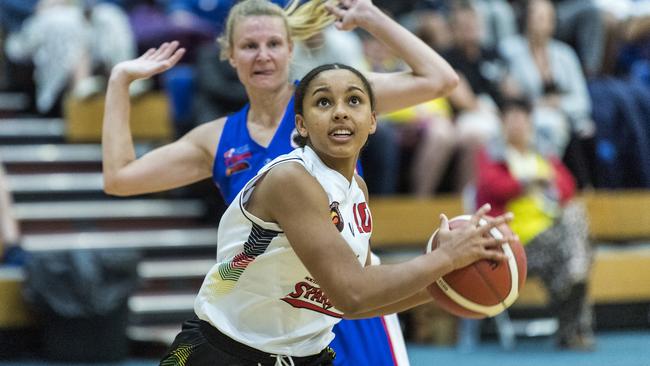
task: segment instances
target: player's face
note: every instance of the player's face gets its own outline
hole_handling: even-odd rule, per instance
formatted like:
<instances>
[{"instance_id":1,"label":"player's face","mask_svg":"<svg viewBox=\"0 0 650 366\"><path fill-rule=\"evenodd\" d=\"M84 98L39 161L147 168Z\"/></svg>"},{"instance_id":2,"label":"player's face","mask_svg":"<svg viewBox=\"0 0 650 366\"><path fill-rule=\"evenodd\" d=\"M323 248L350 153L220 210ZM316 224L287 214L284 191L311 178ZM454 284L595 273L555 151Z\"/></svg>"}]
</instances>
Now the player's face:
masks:
<instances>
[{"instance_id":1,"label":"player's face","mask_svg":"<svg viewBox=\"0 0 650 366\"><path fill-rule=\"evenodd\" d=\"M239 20L233 27L233 44L229 61L236 70L240 80L247 88L266 89L277 89L288 81L289 66L292 54L292 45L289 40L287 30L282 18L275 16L251 16Z\"/></svg>"},{"instance_id":2,"label":"player's face","mask_svg":"<svg viewBox=\"0 0 650 366\"><path fill-rule=\"evenodd\" d=\"M327 158L352 158L355 162L359 152L365 143L369 134L374 133L376 126L376 118L371 106L370 94L359 77L349 70L341 69L334 69L322 72L311 81L305 93L303 104L304 116L297 116L297 126L299 133L309 138L309 143L327 164Z\"/></svg>"}]
</instances>

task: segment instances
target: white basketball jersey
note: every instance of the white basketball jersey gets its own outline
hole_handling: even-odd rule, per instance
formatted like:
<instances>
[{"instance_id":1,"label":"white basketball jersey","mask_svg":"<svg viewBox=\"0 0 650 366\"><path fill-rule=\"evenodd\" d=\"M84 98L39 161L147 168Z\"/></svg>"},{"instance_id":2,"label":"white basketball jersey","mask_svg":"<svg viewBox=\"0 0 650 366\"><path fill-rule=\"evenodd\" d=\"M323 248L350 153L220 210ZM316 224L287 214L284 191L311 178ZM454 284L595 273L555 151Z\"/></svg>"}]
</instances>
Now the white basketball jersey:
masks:
<instances>
[{"instance_id":1,"label":"white basketball jersey","mask_svg":"<svg viewBox=\"0 0 650 366\"><path fill-rule=\"evenodd\" d=\"M290 162L300 163L322 186L328 196L332 220L363 266L366 260L372 225L371 217L364 194L353 178L351 183L339 173L327 167L308 146L278 157L262 168L258 174L239 193L223 215L219 225L218 238L217 262L206 276L195 302L195 311L199 318L210 323L223 333L237 341L268 353L295 356L304 356L316 354L329 345L333 338L332 327L342 318L342 313L335 308L296 255L281 228L275 223L265 222L249 213L245 207L258 179L267 171L280 164Z\"/></svg>"}]
</instances>

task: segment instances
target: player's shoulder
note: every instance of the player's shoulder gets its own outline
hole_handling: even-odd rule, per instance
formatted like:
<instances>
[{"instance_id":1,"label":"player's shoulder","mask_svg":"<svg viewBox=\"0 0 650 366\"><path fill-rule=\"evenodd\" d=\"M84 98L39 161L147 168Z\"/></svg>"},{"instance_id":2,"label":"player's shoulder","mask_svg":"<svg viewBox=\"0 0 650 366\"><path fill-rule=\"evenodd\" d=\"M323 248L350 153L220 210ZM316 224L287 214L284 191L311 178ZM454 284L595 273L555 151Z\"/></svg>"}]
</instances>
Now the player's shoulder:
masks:
<instances>
[{"instance_id":1,"label":"player's shoulder","mask_svg":"<svg viewBox=\"0 0 650 366\"><path fill-rule=\"evenodd\" d=\"M360 175L355 173L354 178L356 180L357 184L364 194L366 201L369 199L369 194L368 190L367 185L364 180Z\"/></svg>"},{"instance_id":2,"label":"player's shoulder","mask_svg":"<svg viewBox=\"0 0 650 366\"><path fill-rule=\"evenodd\" d=\"M211 121L200 124L187 133L184 138L188 139L194 143L210 151L216 151L216 147L220 140L226 120L226 117L222 117Z\"/></svg>"},{"instance_id":3,"label":"player's shoulder","mask_svg":"<svg viewBox=\"0 0 650 366\"><path fill-rule=\"evenodd\" d=\"M314 194L315 191L322 191L323 188L315 177L308 171L303 162L299 159L288 158L290 159L277 162L267 170L263 179L267 189L266 190L278 195L291 195L300 196Z\"/></svg>"},{"instance_id":4,"label":"player's shoulder","mask_svg":"<svg viewBox=\"0 0 650 366\"><path fill-rule=\"evenodd\" d=\"M274 162L272 166L267 169L264 180L271 182L279 187L291 187L299 184L303 181L309 178L313 178L305 167L303 162L300 159L287 157L287 159Z\"/></svg>"}]
</instances>

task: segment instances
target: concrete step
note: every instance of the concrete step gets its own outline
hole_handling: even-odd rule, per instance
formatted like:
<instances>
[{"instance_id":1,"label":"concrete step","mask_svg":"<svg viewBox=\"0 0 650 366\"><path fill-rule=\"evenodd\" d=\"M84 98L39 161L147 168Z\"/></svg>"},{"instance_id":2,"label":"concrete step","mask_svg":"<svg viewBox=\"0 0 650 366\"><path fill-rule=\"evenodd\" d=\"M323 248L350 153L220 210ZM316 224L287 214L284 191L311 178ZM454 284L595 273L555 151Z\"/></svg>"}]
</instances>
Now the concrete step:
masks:
<instances>
[{"instance_id":1,"label":"concrete step","mask_svg":"<svg viewBox=\"0 0 650 366\"><path fill-rule=\"evenodd\" d=\"M30 105L30 98L28 94L17 92L0 92L0 111L11 112L23 112L27 110Z\"/></svg>"},{"instance_id":2,"label":"concrete step","mask_svg":"<svg viewBox=\"0 0 650 366\"><path fill-rule=\"evenodd\" d=\"M14 164L37 163L43 164L64 163L101 163L102 159L102 150L100 144L30 144L28 145L6 145L0 146L0 156L5 164ZM152 149L152 145L146 144L135 144L136 156L140 156Z\"/></svg>"},{"instance_id":3,"label":"concrete step","mask_svg":"<svg viewBox=\"0 0 650 366\"><path fill-rule=\"evenodd\" d=\"M181 329L181 323L170 323L172 324L150 325L129 325L127 328L127 335L130 340L140 342L149 342L158 343L166 345L171 345L174 339Z\"/></svg>"},{"instance_id":4,"label":"concrete step","mask_svg":"<svg viewBox=\"0 0 650 366\"><path fill-rule=\"evenodd\" d=\"M70 193L103 193L103 178L102 173L96 172L87 172L85 173L59 173L37 174L9 174L7 178L10 191L15 194L47 194Z\"/></svg>"},{"instance_id":5,"label":"concrete step","mask_svg":"<svg viewBox=\"0 0 650 366\"><path fill-rule=\"evenodd\" d=\"M209 271L216 262L216 258L208 259L200 258L196 259L158 260L142 261L138 266L138 273L140 278L148 280L183 279L188 278L203 278Z\"/></svg>"},{"instance_id":6,"label":"concrete step","mask_svg":"<svg viewBox=\"0 0 650 366\"><path fill-rule=\"evenodd\" d=\"M66 233L52 234L29 234L23 236L22 246L29 251L49 251L83 249L122 249L126 248L135 249L149 249L153 250L161 249L198 248L216 248L217 242L217 227L193 228L146 230Z\"/></svg>"},{"instance_id":7,"label":"concrete step","mask_svg":"<svg viewBox=\"0 0 650 366\"><path fill-rule=\"evenodd\" d=\"M88 221L118 219L141 219L164 218L201 218L205 213L206 208L202 201L187 199L180 200L158 199L108 199L104 200L82 201L43 202L16 203L14 207L15 217L20 221Z\"/></svg>"},{"instance_id":8,"label":"concrete step","mask_svg":"<svg viewBox=\"0 0 650 366\"><path fill-rule=\"evenodd\" d=\"M60 141L64 139L65 133L65 124L63 119L57 118L2 118L0 121L0 140L5 141L27 141L36 139L41 140L45 140Z\"/></svg>"},{"instance_id":9,"label":"concrete step","mask_svg":"<svg viewBox=\"0 0 650 366\"><path fill-rule=\"evenodd\" d=\"M139 314L147 314L176 313L193 312L194 302L197 293L180 293L174 294L166 293L164 294L144 294L134 295L130 297L128 302L130 313Z\"/></svg>"}]
</instances>

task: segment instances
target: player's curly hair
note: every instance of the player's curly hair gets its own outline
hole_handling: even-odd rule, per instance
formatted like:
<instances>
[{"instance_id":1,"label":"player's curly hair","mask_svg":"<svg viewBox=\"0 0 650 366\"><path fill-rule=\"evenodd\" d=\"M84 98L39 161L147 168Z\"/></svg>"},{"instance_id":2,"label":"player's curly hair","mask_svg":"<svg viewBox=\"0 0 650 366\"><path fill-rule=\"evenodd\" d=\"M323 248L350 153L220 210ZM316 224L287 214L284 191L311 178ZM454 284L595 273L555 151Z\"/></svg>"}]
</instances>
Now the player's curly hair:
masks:
<instances>
[{"instance_id":1,"label":"player's curly hair","mask_svg":"<svg viewBox=\"0 0 650 366\"><path fill-rule=\"evenodd\" d=\"M235 24L242 19L251 16L276 16L282 18L285 24L287 30L289 41L296 40L300 41L310 38L335 21L335 17L325 9L326 0L308 0L301 4L301 0L291 0L285 8L266 0L245 0L238 3L231 9L227 18L225 28L223 33L217 40L220 47L220 59L225 60L229 58L233 45L233 32Z\"/></svg>"}]
</instances>

